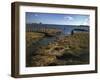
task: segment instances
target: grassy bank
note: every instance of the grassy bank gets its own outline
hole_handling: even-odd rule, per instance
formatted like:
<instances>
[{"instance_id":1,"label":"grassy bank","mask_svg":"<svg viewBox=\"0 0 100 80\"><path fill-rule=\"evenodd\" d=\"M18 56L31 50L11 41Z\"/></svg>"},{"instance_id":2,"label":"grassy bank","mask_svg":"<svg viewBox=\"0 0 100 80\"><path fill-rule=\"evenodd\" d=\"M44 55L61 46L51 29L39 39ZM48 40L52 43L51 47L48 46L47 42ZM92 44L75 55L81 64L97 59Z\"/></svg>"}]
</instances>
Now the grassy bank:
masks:
<instances>
[{"instance_id":1,"label":"grassy bank","mask_svg":"<svg viewBox=\"0 0 100 80\"><path fill-rule=\"evenodd\" d=\"M26 32L26 43L27 47L31 46L32 43L37 41L45 36L44 34L35 32Z\"/></svg>"}]
</instances>

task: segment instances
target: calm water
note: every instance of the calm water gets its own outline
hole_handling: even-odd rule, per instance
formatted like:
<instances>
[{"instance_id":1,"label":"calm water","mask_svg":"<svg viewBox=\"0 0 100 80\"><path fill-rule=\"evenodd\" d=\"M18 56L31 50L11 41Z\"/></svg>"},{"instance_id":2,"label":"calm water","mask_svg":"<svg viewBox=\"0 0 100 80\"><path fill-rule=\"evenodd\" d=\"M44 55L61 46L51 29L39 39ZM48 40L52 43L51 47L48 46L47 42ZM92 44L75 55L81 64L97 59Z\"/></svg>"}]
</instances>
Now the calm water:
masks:
<instances>
[{"instance_id":1,"label":"calm water","mask_svg":"<svg viewBox=\"0 0 100 80\"><path fill-rule=\"evenodd\" d=\"M46 24L48 25L44 24L27 24L26 27L27 32L28 30L37 31L38 31L44 28L47 29L51 28L58 29L62 30L62 33L68 35L66 34L70 34L70 32L74 29L83 29L89 31L89 26L79 25L81 26L71 25L52 25Z\"/></svg>"},{"instance_id":2,"label":"calm water","mask_svg":"<svg viewBox=\"0 0 100 80\"><path fill-rule=\"evenodd\" d=\"M81 29L89 31L89 27L83 27L71 26L60 26L60 28L63 32L66 36L67 35L70 34L72 30L77 29Z\"/></svg>"},{"instance_id":3,"label":"calm water","mask_svg":"<svg viewBox=\"0 0 100 80\"><path fill-rule=\"evenodd\" d=\"M42 45L45 46L49 44L49 43L53 43L56 39L56 37L46 37L42 38L42 39L38 41L38 45Z\"/></svg>"},{"instance_id":4,"label":"calm water","mask_svg":"<svg viewBox=\"0 0 100 80\"><path fill-rule=\"evenodd\" d=\"M26 30L32 29L30 30L34 31L38 31L44 28L46 29L52 28L57 29L59 29L63 32L61 34L56 36L50 37L44 37L43 39L39 40L37 44L40 45L48 45L48 44L53 42L58 38L56 37L60 37L70 35L72 30L77 29L81 29L89 31L89 26L78 26L74 25L76 26L72 25L51 25L41 24L43 25L37 24L27 24L26 26ZM44 27L44 26L45 26L46 27Z\"/></svg>"}]
</instances>

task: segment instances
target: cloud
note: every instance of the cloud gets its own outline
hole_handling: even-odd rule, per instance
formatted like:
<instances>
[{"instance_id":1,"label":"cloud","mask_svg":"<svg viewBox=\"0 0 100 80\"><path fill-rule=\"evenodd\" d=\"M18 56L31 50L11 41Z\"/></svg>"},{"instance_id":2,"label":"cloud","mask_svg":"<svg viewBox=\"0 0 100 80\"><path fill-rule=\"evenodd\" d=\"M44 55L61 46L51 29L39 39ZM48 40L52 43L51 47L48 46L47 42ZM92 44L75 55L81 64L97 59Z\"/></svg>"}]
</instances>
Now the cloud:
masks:
<instances>
[{"instance_id":1,"label":"cloud","mask_svg":"<svg viewBox=\"0 0 100 80\"><path fill-rule=\"evenodd\" d=\"M73 17L69 16L65 16L64 19L71 21L74 19Z\"/></svg>"},{"instance_id":2,"label":"cloud","mask_svg":"<svg viewBox=\"0 0 100 80\"><path fill-rule=\"evenodd\" d=\"M83 23L82 25L89 25L90 21L89 18L86 18Z\"/></svg>"}]
</instances>

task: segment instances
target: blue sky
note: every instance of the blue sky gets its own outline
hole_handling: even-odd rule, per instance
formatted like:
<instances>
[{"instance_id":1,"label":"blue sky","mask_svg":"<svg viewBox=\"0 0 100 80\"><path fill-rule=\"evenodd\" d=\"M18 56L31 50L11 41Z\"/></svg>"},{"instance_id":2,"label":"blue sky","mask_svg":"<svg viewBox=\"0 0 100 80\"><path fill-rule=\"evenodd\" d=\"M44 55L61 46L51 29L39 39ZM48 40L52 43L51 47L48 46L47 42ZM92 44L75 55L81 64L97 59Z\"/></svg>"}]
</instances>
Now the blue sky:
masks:
<instances>
[{"instance_id":1,"label":"blue sky","mask_svg":"<svg viewBox=\"0 0 100 80\"><path fill-rule=\"evenodd\" d=\"M73 14L58 14L44 13L38 13L26 12L26 23L37 23L48 24L52 24L65 25L89 25L89 15L85 15Z\"/></svg>"}]
</instances>

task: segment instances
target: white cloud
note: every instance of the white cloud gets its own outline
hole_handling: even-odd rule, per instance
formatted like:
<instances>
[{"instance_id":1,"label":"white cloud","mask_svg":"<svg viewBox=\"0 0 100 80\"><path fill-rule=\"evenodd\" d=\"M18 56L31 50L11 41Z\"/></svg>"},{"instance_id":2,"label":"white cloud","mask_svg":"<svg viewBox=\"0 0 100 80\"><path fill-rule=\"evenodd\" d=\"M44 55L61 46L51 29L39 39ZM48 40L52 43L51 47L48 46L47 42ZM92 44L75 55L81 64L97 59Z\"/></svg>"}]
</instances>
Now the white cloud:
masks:
<instances>
[{"instance_id":1,"label":"white cloud","mask_svg":"<svg viewBox=\"0 0 100 80\"><path fill-rule=\"evenodd\" d=\"M71 21L73 20L73 17L69 16L65 16L64 19Z\"/></svg>"},{"instance_id":2,"label":"white cloud","mask_svg":"<svg viewBox=\"0 0 100 80\"><path fill-rule=\"evenodd\" d=\"M86 19L85 19L82 25L89 25L90 21L89 23L89 18L88 18Z\"/></svg>"}]
</instances>

